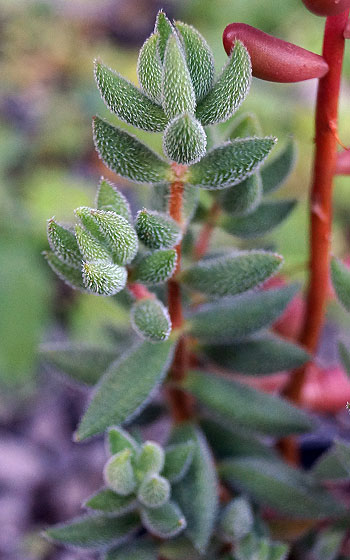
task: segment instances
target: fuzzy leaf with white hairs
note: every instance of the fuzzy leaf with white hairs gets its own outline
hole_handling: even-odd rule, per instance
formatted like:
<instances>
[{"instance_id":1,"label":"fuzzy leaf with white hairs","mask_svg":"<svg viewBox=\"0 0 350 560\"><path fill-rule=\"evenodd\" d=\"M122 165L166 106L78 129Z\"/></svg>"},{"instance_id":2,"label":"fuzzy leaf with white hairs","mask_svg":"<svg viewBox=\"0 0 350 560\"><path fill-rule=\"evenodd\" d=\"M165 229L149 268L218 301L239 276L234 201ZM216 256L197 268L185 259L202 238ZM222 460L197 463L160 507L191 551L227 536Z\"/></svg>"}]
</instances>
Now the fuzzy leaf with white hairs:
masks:
<instances>
[{"instance_id":1,"label":"fuzzy leaf with white hairs","mask_svg":"<svg viewBox=\"0 0 350 560\"><path fill-rule=\"evenodd\" d=\"M155 345L146 341L133 348L130 353L111 364L107 371L96 388L91 401L81 421L75 436L78 441L90 437L103 431L113 424L118 424L128 421L137 415L147 403L157 387L161 382L166 374L173 354L174 346L174 340L169 340L161 344Z\"/></svg>"},{"instance_id":2,"label":"fuzzy leaf with white hairs","mask_svg":"<svg viewBox=\"0 0 350 560\"><path fill-rule=\"evenodd\" d=\"M162 473L172 484L178 482L183 479L189 469L192 462L195 448L195 444L191 441L171 445L166 448L164 469L163 469Z\"/></svg>"},{"instance_id":3,"label":"fuzzy leaf with white hairs","mask_svg":"<svg viewBox=\"0 0 350 560\"><path fill-rule=\"evenodd\" d=\"M134 258L138 249L138 239L135 231L133 227L126 219L112 211L108 211L91 209L90 213L98 227L101 233L112 252L114 260L121 265L129 264Z\"/></svg>"},{"instance_id":4,"label":"fuzzy leaf with white hairs","mask_svg":"<svg viewBox=\"0 0 350 560\"><path fill-rule=\"evenodd\" d=\"M198 161L205 155L207 140L205 132L200 122L192 115L188 113L184 113L175 117L167 126L164 132L163 139L163 148L166 155L174 162L187 165L192 164Z\"/></svg>"},{"instance_id":5,"label":"fuzzy leaf with white hairs","mask_svg":"<svg viewBox=\"0 0 350 560\"><path fill-rule=\"evenodd\" d=\"M169 118L173 118L186 112L193 114L195 112L196 102L195 95L189 71L186 62L184 53L179 39L174 32L169 37L167 44L164 59L162 78L162 103L165 113Z\"/></svg>"},{"instance_id":6,"label":"fuzzy leaf with white hairs","mask_svg":"<svg viewBox=\"0 0 350 560\"><path fill-rule=\"evenodd\" d=\"M130 206L128 201L125 196L121 193L115 185L108 180L101 176L100 182L98 188L96 199L96 205L99 210L113 211L120 215L128 221L130 222L132 218L131 213Z\"/></svg>"},{"instance_id":7,"label":"fuzzy leaf with white hairs","mask_svg":"<svg viewBox=\"0 0 350 560\"><path fill-rule=\"evenodd\" d=\"M152 542L141 538L139 539L134 539L133 543L128 543L122 546L108 551L106 555L103 560L157 560L158 558L158 551L156 545Z\"/></svg>"},{"instance_id":8,"label":"fuzzy leaf with white hairs","mask_svg":"<svg viewBox=\"0 0 350 560\"><path fill-rule=\"evenodd\" d=\"M52 250L62 262L72 267L81 268L82 255L81 254L73 231L70 229L56 222L54 218L51 218L47 223L47 235L50 246Z\"/></svg>"},{"instance_id":9,"label":"fuzzy leaf with white hairs","mask_svg":"<svg viewBox=\"0 0 350 560\"><path fill-rule=\"evenodd\" d=\"M227 504L221 516L219 528L226 541L233 542L244 537L252 531L254 522L254 517L252 509L248 501L242 497L237 497Z\"/></svg>"},{"instance_id":10,"label":"fuzzy leaf with white hairs","mask_svg":"<svg viewBox=\"0 0 350 560\"><path fill-rule=\"evenodd\" d=\"M153 474L158 474L162 471L164 464L165 457L163 448L157 443L152 441L146 441L142 446L137 457L135 464L135 471L137 479L141 481L147 476Z\"/></svg>"},{"instance_id":11,"label":"fuzzy leaf with white hairs","mask_svg":"<svg viewBox=\"0 0 350 560\"><path fill-rule=\"evenodd\" d=\"M138 264L133 273L133 280L146 284L155 285L162 283L169 279L173 274L175 270L177 262L177 255L176 250L172 249L166 250L159 250L145 256Z\"/></svg>"},{"instance_id":12,"label":"fuzzy leaf with white hairs","mask_svg":"<svg viewBox=\"0 0 350 560\"><path fill-rule=\"evenodd\" d=\"M169 502L156 509L148 508L143 508L141 511L141 521L145 528L152 534L162 539L166 539L174 537L184 530L186 526L186 520L178 506L173 502Z\"/></svg>"},{"instance_id":13,"label":"fuzzy leaf with white hairs","mask_svg":"<svg viewBox=\"0 0 350 560\"><path fill-rule=\"evenodd\" d=\"M257 287L277 272L283 262L283 258L279 255L275 253L258 250L250 251L239 251L219 257L201 261L185 269L181 274L181 279L184 284L193 290L217 297L221 297L229 295L236 295Z\"/></svg>"},{"instance_id":14,"label":"fuzzy leaf with white hairs","mask_svg":"<svg viewBox=\"0 0 350 560\"><path fill-rule=\"evenodd\" d=\"M170 494L170 485L167 479L157 474L153 474L146 477L143 481L139 487L137 496L139 500L145 507L150 508L158 508L162 506L169 500Z\"/></svg>"},{"instance_id":15,"label":"fuzzy leaf with white hairs","mask_svg":"<svg viewBox=\"0 0 350 560\"><path fill-rule=\"evenodd\" d=\"M135 227L138 237L143 243L147 247L151 249L165 249L172 248L180 240L181 232L179 225L168 215L159 213L156 211L148 210L144 208L138 212L135 223Z\"/></svg>"},{"instance_id":16,"label":"fuzzy leaf with white hairs","mask_svg":"<svg viewBox=\"0 0 350 560\"><path fill-rule=\"evenodd\" d=\"M125 268L113 263L109 261L96 260L84 262L82 268L82 274L84 286L91 292L96 294L110 296L115 295L125 287L127 279L127 272Z\"/></svg>"},{"instance_id":17,"label":"fuzzy leaf with white hairs","mask_svg":"<svg viewBox=\"0 0 350 560\"><path fill-rule=\"evenodd\" d=\"M191 78L197 101L199 101L209 92L212 87L214 78L214 64L213 55L210 48L205 40L199 32L193 27L177 20L175 26L180 35L183 45L186 57L187 64Z\"/></svg>"},{"instance_id":18,"label":"fuzzy leaf with white hairs","mask_svg":"<svg viewBox=\"0 0 350 560\"><path fill-rule=\"evenodd\" d=\"M111 455L114 455L127 448L133 451L139 451L139 447L134 439L129 433L119 426L114 427L109 429L107 436L107 444L108 450Z\"/></svg>"},{"instance_id":19,"label":"fuzzy leaf with white hairs","mask_svg":"<svg viewBox=\"0 0 350 560\"><path fill-rule=\"evenodd\" d=\"M221 194L220 201L222 208L231 216L244 216L253 212L261 202L262 194L262 181L259 173L255 173L234 187L225 189Z\"/></svg>"},{"instance_id":20,"label":"fuzzy leaf with white hairs","mask_svg":"<svg viewBox=\"0 0 350 560\"><path fill-rule=\"evenodd\" d=\"M132 463L134 453L130 448L126 448L111 457L106 464L103 472L106 485L120 496L127 496L133 493L136 487L136 480Z\"/></svg>"},{"instance_id":21,"label":"fuzzy leaf with white hairs","mask_svg":"<svg viewBox=\"0 0 350 560\"><path fill-rule=\"evenodd\" d=\"M154 152L147 147L134 136L123 130L114 126L96 116L93 122L94 140L96 149L100 157L107 167L122 177L129 179L137 183L148 183L153 184L162 183L168 180L169 172L169 165Z\"/></svg>"},{"instance_id":22,"label":"fuzzy leaf with white hairs","mask_svg":"<svg viewBox=\"0 0 350 560\"><path fill-rule=\"evenodd\" d=\"M86 287L84 285L81 270L80 270L65 263L59 258L51 251L44 251L43 254L48 263L50 267L57 275L60 279L73 289L77 289L81 291L86 291Z\"/></svg>"},{"instance_id":23,"label":"fuzzy leaf with white hairs","mask_svg":"<svg viewBox=\"0 0 350 560\"><path fill-rule=\"evenodd\" d=\"M264 194L268 194L274 192L280 188L284 183L287 180L295 165L297 154L296 144L292 137L290 138L284 147L276 157L270 162L270 161L262 168L261 173Z\"/></svg>"},{"instance_id":24,"label":"fuzzy leaf with white hairs","mask_svg":"<svg viewBox=\"0 0 350 560\"><path fill-rule=\"evenodd\" d=\"M157 46L159 39L159 33L153 33L144 43L140 51L138 59L137 70L138 79L141 87L145 94L153 101L158 104L161 104L161 90L162 68L161 62L158 53Z\"/></svg>"},{"instance_id":25,"label":"fuzzy leaf with white hairs","mask_svg":"<svg viewBox=\"0 0 350 560\"><path fill-rule=\"evenodd\" d=\"M109 488L102 488L84 501L83 506L94 511L106 514L121 515L136 508L137 503L134 495L126 496L122 496L117 494Z\"/></svg>"},{"instance_id":26,"label":"fuzzy leaf with white hairs","mask_svg":"<svg viewBox=\"0 0 350 560\"><path fill-rule=\"evenodd\" d=\"M188 181L192 185L211 190L216 190L234 186L240 183L245 179L257 171L268 155L276 142L276 138L271 137L263 138L246 138L229 141L211 150L197 163L191 166L189 170Z\"/></svg>"},{"instance_id":27,"label":"fuzzy leaf with white hairs","mask_svg":"<svg viewBox=\"0 0 350 560\"><path fill-rule=\"evenodd\" d=\"M162 63L164 62L164 58L167 44L169 37L174 31L173 27L163 10L160 10L157 15L154 32L158 34L158 38L157 47L159 57Z\"/></svg>"},{"instance_id":28,"label":"fuzzy leaf with white hairs","mask_svg":"<svg viewBox=\"0 0 350 560\"><path fill-rule=\"evenodd\" d=\"M84 260L98 260L111 261L112 257L111 252L108 252L105 246L101 243L96 240L90 233L90 232L83 228L79 225L75 225L75 235L80 251L83 256Z\"/></svg>"},{"instance_id":29,"label":"fuzzy leaf with white hairs","mask_svg":"<svg viewBox=\"0 0 350 560\"><path fill-rule=\"evenodd\" d=\"M160 301L154 298L145 298L134 303L134 304L131 310L131 320L134 328L141 338L155 342L161 342L167 340L171 332L171 323L168 311Z\"/></svg>"},{"instance_id":30,"label":"fuzzy leaf with white hairs","mask_svg":"<svg viewBox=\"0 0 350 560\"><path fill-rule=\"evenodd\" d=\"M168 120L162 108L151 100L133 84L121 76L116 72L110 69L99 61L95 61L95 79L101 95L109 109L113 112L123 121L129 124L147 131L156 132L161 132L165 127Z\"/></svg>"},{"instance_id":31,"label":"fuzzy leaf with white hairs","mask_svg":"<svg viewBox=\"0 0 350 560\"><path fill-rule=\"evenodd\" d=\"M210 125L226 121L234 114L244 100L248 93L251 81L251 64L248 51L240 41L236 41L232 52L226 65L223 69L222 73L213 87L197 106L196 115L204 126Z\"/></svg>"}]
</instances>

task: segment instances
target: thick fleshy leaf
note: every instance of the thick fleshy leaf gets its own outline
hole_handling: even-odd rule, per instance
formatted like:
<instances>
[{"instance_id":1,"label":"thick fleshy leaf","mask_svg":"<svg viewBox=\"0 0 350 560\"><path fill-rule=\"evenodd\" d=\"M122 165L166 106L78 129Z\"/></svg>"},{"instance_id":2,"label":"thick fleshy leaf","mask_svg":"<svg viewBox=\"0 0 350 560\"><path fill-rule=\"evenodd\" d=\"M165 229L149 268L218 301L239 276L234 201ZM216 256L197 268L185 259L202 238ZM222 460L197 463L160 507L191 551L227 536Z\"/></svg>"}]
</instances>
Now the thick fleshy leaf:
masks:
<instances>
[{"instance_id":1,"label":"thick fleshy leaf","mask_svg":"<svg viewBox=\"0 0 350 560\"><path fill-rule=\"evenodd\" d=\"M134 452L130 448L126 448L110 458L106 464L103 471L105 483L108 487L119 495L124 496L128 496L133 493L136 488L136 480L132 463Z\"/></svg>"},{"instance_id":2,"label":"thick fleshy leaf","mask_svg":"<svg viewBox=\"0 0 350 560\"><path fill-rule=\"evenodd\" d=\"M117 357L119 353L117 349L92 346L87 344L65 343L49 343L43 344L40 348L40 354L44 360L75 381L89 385L93 385L96 383L107 368Z\"/></svg>"},{"instance_id":3,"label":"thick fleshy leaf","mask_svg":"<svg viewBox=\"0 0 350 560\"><path fill-rule=\"evenodd\" d=\"M174 340L169 340L161 344L155 345L146 341L132 349L130 353L112 364L102 378L82 419L75 435L76 440L81 440L101 432L114 424L119 424L133 418L149 400L157 387L161 382L165 375L171 359L174 347Z\"/></svg>"},{"instance_id":4,"label":"thick fleshy leaf","mask_svg":"<svg viewBox=\"0 0 350 560\"><path fill-rule=\"evenodd\" d=\"M142 338L155 342L161 342L167 340L171 332L171 320L167 309L160 301L155 298L146 298L135 302L131 310L131 319L133 326L136 331Z\"/></svg>"},{"instance_id":5,"label":"thick fleshy leaf","mask_svg":"<svg viewBox=\"0 0 350 560\"><path fill-rule=\"evenodd\" d=\"M107 261L98 260L94 261L83 262L82 273L84 286L91 292L101 295L111 296L116 294L122 290L125 287L127 279L127 272L125 268Z\"/></svg>"},{"instance_id":6,"label":"thick fleshy leaf","mask_svg":"<svg viewBox=\"0 0 350 560\"><path fill-rule=\"evenodd\" d=\"M238 427L245 427L254 431L276 436L282 436L295 433L303 433L311 430L314 424L308 415L280 397L269 395L238 382L229 377L219 376L215 374L201 371L191 371L183 385L211 412L224 422L229 422Z\"/></svg>"},{"instance_id":7,"label":"thick fleshy leaf","mask_svg":"<svg viewBox=\"0 0 350 560\"><path fill-rule=\"evenodd\" d=\"M138 236L145 246L151 249L166 249L174 247L179 240L181 235L181 232L179 226L171 217L156 211L148 210L144 208L137 215L135 224L135 228Z\"/></svg>"},{"instance_id":8,"label":"thick fleshy leaf","mask_svg":"<svg viewBox=\"0 0 350 560\"><path fill-rule=\"evenodd\" d=\"M218 483L214 461L204 435L199 428L189 423L185 423L176 427L173 431L170 442L176 443L192 441L194 446L193 457L190 467L186 475L179 484L173 488L174 499L178 502L184 513L187 523L186 534L198 551L204 553L209 543L214 526L217 510Z\"/></svg>"},{"instance_id":9,"label":"thick fleshy leaf","mask_svg":"<svg viewBox=\"0 0 350 560\"><path fill-rule=\"evenodd\" d=\"M168 18L166 16L162 9L160 10L157 15L154 32L158 34L158 45L157 43L158 54L161 61L163 64L167 43L170 36L174 31L174 29Z\"/></svg>"},{"instance_id":10,"label":"thick fleshy leaf","mask_svg":"<svg viewBox=\"0 0 350 560\"><path fill-rule=\"evenodd\" d=\"M235 340L243 338L271 325L284 311L297 292L298 286L294 284L280 288L276 288L264 291L260 291L242 295L234 298L226 298L221 302L204 305L189 316L190 330L193 335L201 340L215 342L222 342Z\"/></svg>"},{"instance_id":11,"label":"thick fleshy leaf","mask_svg":"<svg viewBox=\"0 0 350 560\"><path fill-rule=\"evenodd\" d=\"M97 192L96 201L96 205L99 210L113 211L124 218L128 221L131 221L131 212L129 203L125 196L121 193L115 185L108 180L102 177L99 184Z\"/></svg>"},{"instance_id":12,"label":"thick fleshy leaf","mask_svg":"<svg viewBox=\"0 0 350 560\"><path fill-rule=\"evenodd\" d=\"M276 157L271 162L269 161L261 170L261 175L263 186L263 190L264 194L270 193L276 191L287 180L295 165L297 154L296 145L293 139L291 137L284 147Z\"/></svg>"},{"instance_id":13,"label":"thick fleshy leaf","mask_svg":"<svg viewBox=\"0 0 350 560\"><path fill-rule=\"evenodd\" d=\"M338 299L348 312L350 310L350 269L343 263L339 259L333 258L331 262L331 268L332 282Z\"/></svg>"},{"instance_id":14,"label":"thick fleshy leaf","mask_svg":"<svg viewBox=\"0 0 350 560\"><path fill-rule=\"evenodd\" d=\"M90 232L83 228L79 225L75 225L75 236L82 255L85 260L97 260L112 261L112 254L107 249L105 245L95 239L90 233Z\"/></svg>"},{"instance_id":15,"label":"thick fleshy leaf","mask_svg":"<svg viewBox=\"0 0 350 560\"><path fill-rule=\"evenodd\" d=\"M168 120L165 115L163 109L152 101L134 85L116 72L110 69L99 61L95 61L95 79L101 95L109 109L113 112L122 120L129 124L147 131L158 132L164 130Z\"/></svg>"},{"instance_id":16,"label":"thick fleshy leaf","mask_svg":"<svg viewBox=\"0 0 350 560\"><path fill-rule=\"evenodd\" d=\"M283 261L282 257L278 254L261 251L242 251L226 255L213 259L204 260L188 268L181 273L181 278L185 285L194 290L219 297L230 295L236 295L256 287L261 284L278 271Z\"/></svg>"},{"instance_id":17,"label":"thick fleshy leaf","mask_svg":"<svg viewBox=\"0 0 350 560\"><path fill-rule=\"evenodd\" d=\"M261 132L262 133L260 124L255 114L251 113L243 113L238 116L230 122L230 123L226 128L224 134L224 139L231 139L247 137L261 136Z\"/></svg>"},{"instance_id":18,"label":"thick fleshy leaf","mask_svg":"<svg viewBox=\"0 0 350 560\"><path fill-rule=\"evenodd\" d=\"M348 376L350 376L350 352L344 343L340 342L339 342L338 346L338 350L341 361L344 368Z\"/></svg>"},{"instance_id":19,"label":"thick fleshy leaf","mask_svg":"<svg viewBox=\"0 0 350 560\"><path fill-rule=\"evenodd\" d=\"M235 554L236 560L286 560L289 548L286 544L276 542L272 542L268 539L264 537L259 537L253 532L252 532L246 536L235 544Z\"/></svg>"},{"instance_id":20,"label":"thick fleshy leaf","mask_svg":"<svg viewBox=\"0 0 350 560\"><path fill-rule=\"evenodd\" d=\"M104 243L112 253L113 259L120 265L124 265L130 263L136 255L138 248L138 241L136 233L132 225L126 219L112 211L99 210L86 207L79 207L75 212L89 230L92 235L96 237L99 242L102 237Z\"/></svg>"},{"instance_id":21,"label":"thick fleshy leaf","mask_svg":"<svg viewBox=\"0 0 350 560\"><path fill-rule=\"evenodd\" d=\"M166 450L164 469L163 469L162 473L171 483L175 483L181 480L186 474L192 462L195 448L195 444L191 441L188 442L171 445Z\"/></svg>"},{"instance_id":22,"label":"thick fleshy leaf","mask_svg":"<svg viewBox=\"0 0 350 560\"><path fill-rule=\"evenodd\" d=\"M244 497L237 497L230 502L225 508L220 519L220 531L228 542L233 542L246 536L253 528L254 520L253 512L249 503Z\"/></svg>"},{"instance_id":23,"label":"thick fleshy leaf","mask_svg":"<svg viewBox=\"0 0 350 560\"><path fill-rule=\"evenodd\" d=\"M141 519L144 526L149 532L158 537L163 539L172 538L184 530L186 526L186 520L178 506L174 502L169 502L158 508L143 508L141 511Z\"/></svg>"},{"instance_id":24,"label":"thick fleshy leaf","mask_svg":"<svg viewBox=\"0 0 350 560\"><path fill-rule=\"evenodd\" d=\"M116 549L113 549L108 552L103 560L157 560L158 556L158 552L156 547L154 543L147 541L143 539L139 539L130 544L130 543Z\"/></svg>"},{"instance_id":25,"label":"thick fleshy leaf","mask_svg":"<svg viewBox=\"0 0 350 560\"><path fill-rule=\"evenodd\" d=\"M247 50L241 42L237 41L228 61L221 74L214 86L198 105L196 112L197 118L201 121L204 126L226 121L234 114L244 100L248 93L251 81L251 69L250 58Z\"/></svg>"},{"instance_id":26,"label":"thick fleshy leaf","mask_svg":"<svg viewBox=\"0 0 350 560\"><path fill-rule=\"evenodd\" d=\"M130 513L119 517L108 517L101 515L87 515L76 518L67 523L57 525L50 528L44 533L49 539L61 544L67 545L89 550L98 550L110 546L115 545L125 539L140 526L139 516L134 513Z\"/></svg>"},{"instance_id":27,"label":"thick fleshy leaf","mask_svg":"<svg viewBox=\"0 0 350 560\"><path fill-rule=\"evenodd\" d=\"M206 354L217 363L224 367L237 372L250 375L265 375L294 369L299 367L310 360L311 356L301 347L276 336L267 335L254 339L245 341L228 346L223 345L211 346L205 349Z\"/></svg>"},{"instance_id":28,"label":"thick fleshy leaf","mask_svg":"<svg viewBox=\"0 0 350 560\"><path fill-rule=\"evenodd\" d=\"M137 504L135 497L133 495L127 496L122 496L117 494L109 488L103 488L84 501L83 506L89 509L103 513L108 514L121 515L135 508Z\"/></svg>"},{"instance_id":29,"label":"thick fleshy leaf","mask_svg":"<svg viewBox=\"0 0 350 560\"><path fill-rule=\"evenodd\" d=\"M132 135L95 116L93 123L94 140L97 152L107 167L119 175L137 183L160 183L167 181L169 172L169 165L154 152L147 147Z\"/></svg>"},{"instance_id":30,"label":"thick fleshy leaf","mask_svg":"<svg viewBox=\"0 0 350 560\"><path fill-rule=\"evenodd\" d=\"M348 442L339 440L335 440L331 448L321 456L315 464L312 470L313 475L319 480L343 480L348 479L350 471L350 446Z\"/></svg>"},{"instance_id":31,"label":"thick fleshy leaf","mask_svg":"<svg viewBox=\"0 0 350 560\"><path fill-rule=\"evenodd\" d=\"M174 32L169 37L166 47L164 58L162 78L162 103L164 111L168 118L173 118L186 112L192 114L195 112L196 100L190 74L187 66L184 52L179 39Z\"/></svg>"},{"instance_id":32,"label":"thick fleshy leaf","mask_svg":"<svg viewBox=\"0 0 350 560\"><path fill-rule=\"evenodd\" d=\"M274 137L268 137L264 138L246 138L229 141L209 151L199 162L194 164L189 170L188 181L190 184L211 190L221 189L236 185L257 171L272 149L276 141Z\"/></svg>"},{"instance_id":33,"label":"thick fleshy leaf","mask_svg":"<svg viewBox=\"0 0 350 560\"><path fill-rule=\"evenodd\" d=\"M207 138L204 130L200 122L192 115L188 113L184 113L177 116L168 124L164 132L163 141L163 148L166 155L173 161L180 164L192 164L200 160L204 155L206 151Z\"/></svg>"},{"instance_id":34,"label":"thick fleshy leaf","mask_svg":"<svg viewBox=\"0 0 350 560\"><path fill-rule=\"evenodd\" d=\"M137 496L139 501L147 508L158 508L164 505L169 500L170 494L170 485L167 479L157 474L153 474L148 476L144 479L139 487Z\"/></svg>"},{"instance_id":35,"label":"thick fleshy leaf","mask_svg":"<svg viewBox=\"0 0 350 560\"><path fill-rule=\"evenodd\" d=\"M250 495L258 503L275 509L294 518L320 519L339 515L345 509L337 502L321 487L312 482L308 475L301 471L291 467L281 461L271 461L261 458L237 458L224 460L220 466L219 471L224 480L233 486L241 488Z\"/></svg>"},{"instance_id":36,"label":"thick fleshy leaf","mask_svg":"<svg viewBox=\"0 0 350 560\"><path fill-rule=\"evenodd\" d=\"M186 61L191 78L197 101L200 101L212 88L214 76L214 62L211 50L207 43L200 33L193 27L177 20L175 26L180 35L181 41L183 45L186 57Z\"/></svg>"},{"instance_id":37,"label":"thick fleshy leaf","mask_svg":"<svg viewBox=\"0 0 350 560\"><path fill-rule=\"evenodd\" d=\"M261 203L254 212L246 216L240 217L236 217L224 216L220 222L221 227L230 234L243 238L255 238L266 234L281 224L287 218L294 208L296 204L296 200L266 200Z\"/></svg>"},{"instance_id":38,"label":"thick fleshy leaf","mask_svg":"<svg viewBox=\"0 0 350 560\"><path fill-rule=\"evenodd\" d=\"M134 438L120 426L116 426L108 430L107 439L107 444L108 450L111 455L114 455L125 449L129 449L133 451L138 451L139 449L137 444Z\"/></svg>"},{"instance_id":39,"label":"thick fleshy leaf","mask_svg":"<svg viewBox=\"0 0 350 560\"><path fill-rule=\"evenodd\" d=\"M154 285L159 284L164 282L172 276L175 270L177 261L177 253L173 248L168 250L159 250L144 257L138 264L133 274L133 280L146 284Z\"/></svg>"},{"instance_id":40,"label":"thick fleshy leaf","mask_svg":"<svg viewBox=\"0 0 350 560\"><path fill-rule=\"evenodd\" d=\"M161 89L162 67L159 55L158 56L157 46L159 39L159 33L153 33L144 43L139 53L137 68L137 72L139 83L141 88L148 97L157 104L161 104Z\"/></svg>"},{"instance_id":41,"label":"thick fleshy leaf","mask_svg":"<svg viewBox=\"0 0 350 560\"><path fill-rule=\"evenodd\" d=\"M50 246L53 252L67 265L80 269L82 257L73 230L61 225L52 218L47 223L47 235Z\"/></svg>"},{"instance_id":42,"label":"thick fleshy leaf","mask_svg":"<svg viewBox=\"0 0 350 560\"><path fill-rule=\"evenodd\" d=\"M165 457L163 448L157 443L152 441L146 441L142 446L136 461L135 468L135 472L138 480L141 481L147 476L155 474L159 474L163 469Z\"/></svg>"},{"instance_id":43,"label":"thick fleshy leaf","mask_svg":"<svg viewBox=\"0 0 350 560\"><path fill-rule=\"evenodd\" d=\"M72 288L77 289L81 291L86 291L83 281L81 270L71 266L65 263L59 258L51 251L43 251L43 255L47 261L50 267L57 275L60 279Z\"/></svg>"},{"instance_id":44,"label":"thick fleshy leaf","mask_svg":"<svg viewBox=\"0 0 350 560\"><path fill-rule=\"evenodd\" d=\"M231 188L226 189L221 193L222 195L220 199L221 205L225 212L233 216L244 216L254 211L261 202L262 192L262 184L260 174L256 173L246 179L241 183Z\"/></svg>"}]
</instances>

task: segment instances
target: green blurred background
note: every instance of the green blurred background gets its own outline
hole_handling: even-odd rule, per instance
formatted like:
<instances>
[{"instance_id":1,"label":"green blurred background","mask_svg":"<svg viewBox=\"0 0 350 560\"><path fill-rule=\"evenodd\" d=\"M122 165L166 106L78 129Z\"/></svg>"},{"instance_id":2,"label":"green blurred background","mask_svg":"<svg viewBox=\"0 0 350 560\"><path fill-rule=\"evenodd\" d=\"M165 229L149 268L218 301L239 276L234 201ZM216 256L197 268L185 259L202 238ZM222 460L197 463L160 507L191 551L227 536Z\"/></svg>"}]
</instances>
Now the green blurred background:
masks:
<instances>
[{"instance_id":1,"label":"green blurred background","mask_svg":"<svg viewBox=\"0 0 350 560\"><path fill-rule=\"evenodd\" d=\"M165 2L148 0L0 0L1 85L0 98L0 381L3 395L0 399L23 397L35 391L38 367L37 349L40 342L55 337L60 330L79 340L95 340L105 337L105 331L96 327L118 321L121 310L109 299L73 293L55 278L40 253L46 248L46 220L52 216L64 222L73 221L73 208L86 204L91 205L98 179L104 171L94 152L91 130L91 117L97 113L112 119L100 99L93 80L92 61L98 55L108 65L136 83L137 51L152 30L157 10L163 7L170 17L181 19L196 26L206 38L214 52L217 70L225 63L226 55L222 46L222 31L232 21L243 22L320 53L324 20L307 12L299 0L169 0ZM279 136L281 146L288 135L293 133L298 145L299 156L296 170L279 196L297 196L299 205L287 222L267 238L286 258L285 270L292 277L302 278L307 257L307 228L306 215L313 133L313 109L316 87L315 81L292 85L276 84L253 80L251 93L240 112L253 111L258 115L264 133ZM335 203L334 253L346 256L349 230L347 215L350 210L349 179L337 179ZM341 107L340 136L345 144L350 144L350 104L349 89L350 61L347 55ZM149 189L130 190L131 200L138 205L148 201ZM160 136L139 132L140 136L156 149L160 150Z\"/></svg>"}]
</instances>

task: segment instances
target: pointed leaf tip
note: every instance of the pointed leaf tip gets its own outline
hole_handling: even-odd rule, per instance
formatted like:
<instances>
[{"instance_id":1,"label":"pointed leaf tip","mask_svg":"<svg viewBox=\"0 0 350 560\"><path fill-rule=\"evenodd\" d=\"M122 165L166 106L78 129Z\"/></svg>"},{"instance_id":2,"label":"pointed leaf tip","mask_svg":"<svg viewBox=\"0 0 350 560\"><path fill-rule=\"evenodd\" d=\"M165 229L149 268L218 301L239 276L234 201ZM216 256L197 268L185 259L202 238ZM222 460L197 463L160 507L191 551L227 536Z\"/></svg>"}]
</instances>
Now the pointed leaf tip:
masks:
<instances>
[{"instance_id":1,"label":"pointed leaf tip","mask_svg":"<svg viewBox=\"0 0 350 560\"><path fill-rule=\"evenodd\" d=\"M192 164L198 161L205 155L207 140L205 132L200 122L191 115L187 113L175 117L168 125L165 130L163 138L163 148L166 155L174 162L182 164Z\"/></svg>"},{"instance_id":2,"label":"pointed leaf tip","mask_svg":"<svg viewBox=\"0 0 350 560\"><path fill-rule=\"evenodd\" d=\"M158 299L148 298L139 301L134 304L131 311L131 319L135 330L141 337L154 342L162 342L168 339L171 332L171 322L168 311Z\"/></svg>"}]
</instances>

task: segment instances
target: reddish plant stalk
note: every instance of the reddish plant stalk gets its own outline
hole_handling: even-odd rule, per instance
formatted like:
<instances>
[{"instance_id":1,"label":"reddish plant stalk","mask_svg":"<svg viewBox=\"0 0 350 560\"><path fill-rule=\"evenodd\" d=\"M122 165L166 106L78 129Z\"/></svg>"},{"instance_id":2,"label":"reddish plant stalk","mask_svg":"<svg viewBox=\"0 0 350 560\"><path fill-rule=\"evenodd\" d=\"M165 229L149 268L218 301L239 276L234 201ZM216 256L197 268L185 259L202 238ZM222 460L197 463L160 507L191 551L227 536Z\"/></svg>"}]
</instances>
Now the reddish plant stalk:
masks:
<instances>
[{"instance_id":1,"label":"reddish plant stalk","mask_svg":"<svg viewBox=\"0 0 350 560\"><path fill-rule=\"evenodd\" d=\"M193 258L196 260L200 260L206 253L209 247L211 236L216 225L217 219L219 217L221 210L219 204L215 201L209 211L208 218L199 234L197 241L194 247L193 254Z\"/></svg>"},{"instance_id":2,"label":"reddish plant stalk","mask_svg":"<svg viewBox=\"0 0 350 560\"><path fill-rule=\"evenodd\" d=\"M181 242L176 246L177 256L177 266L173 277L168 282L168 304L169 312L173 329L181 328L183 323L183 315L181 293L181 287L176 278L176 274L181 270ZM193 415L193 407L192 398L184 391L175 387L168 387L167 394L170 408L173 419L177 423L190 419ZM183 224L182 215L184 184L181 179L186 169L184 166L173 164L173 169L179 180L173 182L170 187L169 210L170 215L181 227ZM182 336L178 343L172 365L170 371L171 380L176 383L180 382L184 379L189 363L189 356L187 345L186 337Z\"/></svg>"},{"instance_id":3,"label":"reddish plant stalk","mask_svg":"<svg viewBox=\"0 0 350 560\"><path fill-rule=\"evenodd\" d=\"M324 320L325 306L327 298L329 285L329 270L332 215L332 190L336 164L338 106L345 39L343 34L348 20L349 10L339 15L328 17L326 21L323 49L323 57L329 65L329 71L319 82L317 98L316 117L315 154L310 204L311 229L310 234L310 278L306 301L306 314L300 342L311 354L315 354ZM284 391L285 396L296 403L300 403L302 391L306 375L307 365L294 372Z\"/></svg>"}]
</instances>

